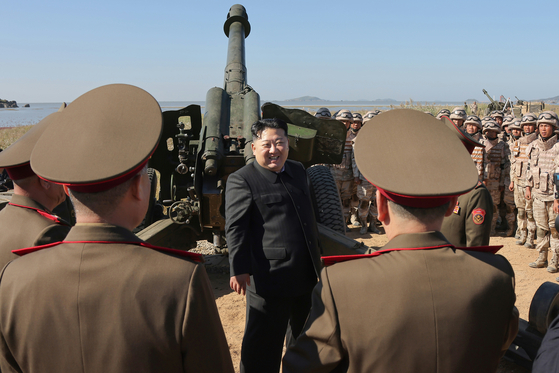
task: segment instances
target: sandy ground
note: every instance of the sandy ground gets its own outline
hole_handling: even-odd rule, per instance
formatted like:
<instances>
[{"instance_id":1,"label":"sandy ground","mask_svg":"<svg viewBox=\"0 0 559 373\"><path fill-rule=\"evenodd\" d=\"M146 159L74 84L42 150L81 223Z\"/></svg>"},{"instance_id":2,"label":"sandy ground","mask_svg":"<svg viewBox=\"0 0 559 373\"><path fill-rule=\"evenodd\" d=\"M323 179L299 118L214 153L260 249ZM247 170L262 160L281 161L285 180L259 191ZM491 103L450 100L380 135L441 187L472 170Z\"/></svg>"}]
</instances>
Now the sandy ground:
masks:
<instances>
[{"instance_id":1,"label":"sandy ground","mask_svg":"<svg viewBox=\"0 0 559 373\"><path fill-rule=\"evenodd\" d=\"M516 273L516 287L517 299L516 304L519 310L521 318L527 319L531 300L538 287L545 281L555 282L556 275L548 273L545 268L541 269L532 269L527 265L537 257L537 252L514 244L515 238L493 237L490 245L504 245L499 253L505 256L511 263ZM229 287L229 274L223 271L209 274L213 285L217 304L230 349L233 362L238 373L241 343L244 329L245 315L245 302L244 297L232 292ZM358 229L353 228L347 235L352 238L362 242L367 246L376 247L382 246L387 240L385 236L367 233L364 237L359 235ZM524 369L506 361L502 361L498 373L507 373L511 372L522 373L529 372Z\"/></svg>"}]
</instances>

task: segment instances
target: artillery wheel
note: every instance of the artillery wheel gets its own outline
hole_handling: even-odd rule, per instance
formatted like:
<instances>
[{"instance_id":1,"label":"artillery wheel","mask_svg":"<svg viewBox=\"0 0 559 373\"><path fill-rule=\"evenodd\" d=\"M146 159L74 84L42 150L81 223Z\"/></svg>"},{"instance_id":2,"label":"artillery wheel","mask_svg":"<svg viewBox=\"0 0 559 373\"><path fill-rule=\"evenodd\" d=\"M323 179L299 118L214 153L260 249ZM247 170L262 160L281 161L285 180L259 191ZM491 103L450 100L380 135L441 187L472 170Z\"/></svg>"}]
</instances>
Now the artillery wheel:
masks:
<instances>
[{"instance_id":1,"label":"artillery wheel","mask_svg":"<svg viewBox=\"0 0 559 373\"><path fill-rule=\"evenodd\" d=\"M150 193L149 200L148 209L142 223L133 231L137 232L147 227L156 221L162 218L155 216L161 214L155 214L155 210L157 209L157 197L158 177L155 169L151 168L148 168L147 171L150 183Z\"/></svg>"},{"instance_id":2,"label":"artillery wheel","mask_svg":"<svg viewBox=\"0 0 559 373\"><path fill-rule=\"evenodd\" d=\"M329 169L325 166L317 165L307 169L307 173L310 180L311 197L315 212L317 222L339 233L344 234L346 226L344 221L341 202L338 190L334 179Z\"/></svg>"},{"instance_id":3,"label":"artillery wheel","mask_svg":"<svg viewBox=\"0 0 559 373\"><path fill-rule=\"evenodd\" d=\"M544 282L538 289L535 294L530 305L529 314L529 324L537 330L544 336L548 327L554 319L559 313L559 285L551 282Z\"/></svg>"}]
</instances>

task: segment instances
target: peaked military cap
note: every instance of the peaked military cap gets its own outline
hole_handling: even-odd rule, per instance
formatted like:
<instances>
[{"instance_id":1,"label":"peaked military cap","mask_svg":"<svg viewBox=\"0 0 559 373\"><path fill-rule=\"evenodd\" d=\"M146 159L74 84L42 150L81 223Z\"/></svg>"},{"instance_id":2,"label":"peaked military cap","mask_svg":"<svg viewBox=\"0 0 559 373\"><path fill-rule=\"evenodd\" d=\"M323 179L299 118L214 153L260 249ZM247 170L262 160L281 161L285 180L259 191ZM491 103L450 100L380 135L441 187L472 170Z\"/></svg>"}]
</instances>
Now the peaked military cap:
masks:
<instances>
[{"instance_id":1,"label":"peaked military cap","mask_svg":"<svg viewBox=\"0 0 559 373\"><path fill-rule=\"evenodd\" d=\"M455 133L439 120L419 111L408 109L397 109L382 113L361 130L355 141L354 149L357 166L366 179L378 188L379 192L392 201L405 206L424 208L440 206L449 201L453 197L465 193L474 188L478 180L478 172L470 156ZM379 162L371 162L372 159L383 160Z\"/></svg>"},{"instance_id":2,"label":"peaked military cap","mask_svg":"<svg viewBox=\"0 0 559 373\"><path fill-rule=\"evenodd\" d=\"M31 166L37 175L46 180L65 185L78 192L92 193L107 190L132 178L144 167L156 148L162 131L162 115L158 102L147 92L137 87L123 84L111 84L94 89L79 97L60 113L59 118L46 129L36 145L31 155Z\"/></svg>"},{"instance_id":3,"label":"peaked military cap","mask_svg":"<svg viewBox=\"0 0 559 373\"><path fill-rule=\"evenodd\" d=\"M26 178L35 174L31 168L30 163L31 154L37 142L47 127L52 123L56 122L61 113L59 111L49 115L36 124L27 132L9 147L0 153L0 168L5 168L12 180L18 180Z\"/></svg>"},{"instance_id":4,"label":"peaked military cap","mask_svg":"<svg viewBox=\"0 0 559 373\"><path fill-rule=\"evenodd\" d=\"M440 120L450 129L454 132L457 137L463 144L466 148L470 155L476 147L485 147L485 145L481 143L476 140L468 133L457 126L454 122L450 120L446 117L442 117ZM481 127L481 124L478 125ZM479 123L479 117L478 120Z\"/></svg>"}]
</instances>

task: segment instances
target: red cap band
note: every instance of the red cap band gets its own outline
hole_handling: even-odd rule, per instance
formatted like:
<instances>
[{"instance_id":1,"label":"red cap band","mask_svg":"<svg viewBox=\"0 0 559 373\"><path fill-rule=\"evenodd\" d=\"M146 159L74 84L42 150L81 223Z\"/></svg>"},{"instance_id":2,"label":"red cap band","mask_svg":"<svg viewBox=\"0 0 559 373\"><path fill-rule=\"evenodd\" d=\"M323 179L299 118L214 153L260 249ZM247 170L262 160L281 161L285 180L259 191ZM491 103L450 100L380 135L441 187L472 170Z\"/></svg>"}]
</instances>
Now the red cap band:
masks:
<instances>
[{"instance_id":1,"label":"red cap band","mask_svg":"<svg viewBox=\"0 0 559 373\"><path fill-rule=\"evenodd\" d=\"M387 199L400 205L417 208L432 208L437 207L449 202L454 196L428 196L424 197L414 196L407 196L389 192L377 186L376 186L380 193L386 197Z\"/></svg>"},{"instance_id":2,"label":"red cap band","mask_svg":"<svg viewBox=\"0 0 559 373\"><path fill-rule=\"evenodd\" d=\"M136 167L126 173L112 179L93 183L83 184L62 183L58 182L51 182L65 186L69 189L76 192L81 193L93 193L105 191L117 186L131 179L141 171L143 167L147 164L150 158L149 157ZM42 179L49 181L51 181L43 178Z\"/></svg>"},{"instance_id":3,"label":"red cap band","mask_svg":"<svg viewBox=\"0 0 559 373\"><path fill-rule=\"evenodd\" d=\"M11 167L7 167L5 168L11 180L18 180L26 178L35 175L35 174L31 168L30 163L28 162L23 165Z\"/></svg>"}]
</instances>

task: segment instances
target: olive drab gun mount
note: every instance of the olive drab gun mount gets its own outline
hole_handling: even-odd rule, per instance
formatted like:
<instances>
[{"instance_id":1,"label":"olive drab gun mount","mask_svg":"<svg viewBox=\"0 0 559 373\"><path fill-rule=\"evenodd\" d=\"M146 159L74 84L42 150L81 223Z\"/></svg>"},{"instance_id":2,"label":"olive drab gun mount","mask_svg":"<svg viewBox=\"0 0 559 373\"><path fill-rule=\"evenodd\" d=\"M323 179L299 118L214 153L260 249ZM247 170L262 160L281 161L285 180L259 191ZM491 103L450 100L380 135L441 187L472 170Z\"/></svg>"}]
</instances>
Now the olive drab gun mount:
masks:
<instances>
[{"instance_id":1,"label":"olive drab gun mount","mask_svg":"<svg viewBox=\"0 0 559 373\"><path fill-rule=\"evenodd\" d=\"M487 96L490 101L490 104L488 105L486 114L488 114L493 111L498 110L502 111L505 107L505 103L496 101L491 98L491 97L485 89L482 89L482 92Z\"/></svg>"},{"instance_id":2,"label":"olive drab gun mount","mask_svg":"<svg viewBox=\"0 0 559 373\"><path fill-rule=\"evenodd\" d=\"M196 246L196 241L205 240L213 242L216 247L222 248L225 225L224 208L225 185L228 175L253 161L251 125L261 118L259 94L247 82L247 70L245 62L245 38L249 36L251 28L245 8L241 5L232 5L224 25L225 35L229 38L224 83L224 88L213 87L207 92L205 111L202 121L200 105L190 105L180 110L163 112L163 131L160 143L149 162L149 167L154 170L150 175L152 179L152 202L138 236L153 244L181 249L188 249ZM302 162L307 167L319 163L341 163L346 134L345 126L341 122L317 118L302 110L284 108L268 102L262 108L264 118L277 117L287 121L290 144L289 158ZM324 239L323 246L334 247L340 243L346 248L359 248L359 243L328 231L328 226L318 228L329 236ZM320 184L324 184L323 179L331 176L318 167L312 167L315 176L319 172ZM313 200L317 213L325 211ZM335 202L329 201L330 205L340 204L338 196ZM342 221L338 226L344 233L345 227ZM352 250L346 253L356 254Z\"/></svg>"}]
</instances>

